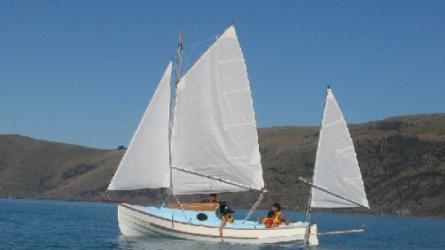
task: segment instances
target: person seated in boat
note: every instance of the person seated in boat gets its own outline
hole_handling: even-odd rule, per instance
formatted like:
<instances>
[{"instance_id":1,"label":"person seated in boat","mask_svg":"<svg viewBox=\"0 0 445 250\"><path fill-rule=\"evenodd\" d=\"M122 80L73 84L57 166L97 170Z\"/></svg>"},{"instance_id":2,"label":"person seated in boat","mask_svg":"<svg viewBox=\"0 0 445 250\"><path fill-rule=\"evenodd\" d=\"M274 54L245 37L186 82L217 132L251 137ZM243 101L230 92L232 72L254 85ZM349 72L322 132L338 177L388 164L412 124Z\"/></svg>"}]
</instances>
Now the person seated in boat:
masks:
<instances>
[{"instance_id":1,"label":"person seated in boat","mask_svg":"<svg viewBox=\"0 0 445 250\"><path fill-rule=\"evenodd\" d=\"M266 218L263 219L263 224L264 224L266 228L270 228L274 227L273 219L274 217L274 212L270 210L267 214Z\"/></svg>"},{"instance_id":2,"label":"person seated in boat","mask_svg":"<svg viewBox=\"0 0 445 250\"><path fill-rule=\"evenodd\" d=\"M218 205L215 211L216 216L220 219L223 214L226 208L227 210L228 206L226 201L225 201L222 201L218 202Z\"/></svg>"},{"instance_id":3,"label":"person seated in boat","mask_svg":"<svg viewBox=\"0 0 445 250\"><path fill-rule=\"evenodd\" d=\"M271 206L271 210L274 214L273 221L274 226L278 226L282 224L283 223L287 225L289 224L289 222L287 218L283 216L283 215L281 212L281 205L278 203L273 203Z\"/></svg>"},{"instance_id":4,"label":"person seated in boat","mask_svg":"<svg viewBox=\"0 0 445 250\"><path fill-rule=\"evenodd\" d=\"M212 194L209 194L208 199L204 200L201 200L201 203L218 203L217 196L218 195L214 193L210 193Z\"/></svg>"},{"instance_id":5,"label":"person seated in boat","mask_svg":"<svg viewBox=\"0 0 445 250\"><path fill-rule=\"evenodd\" d=\"M208 202L211 203L218 203L217 196L217 194L213 193L209 195Z\"/></svg>"}]
</instances>

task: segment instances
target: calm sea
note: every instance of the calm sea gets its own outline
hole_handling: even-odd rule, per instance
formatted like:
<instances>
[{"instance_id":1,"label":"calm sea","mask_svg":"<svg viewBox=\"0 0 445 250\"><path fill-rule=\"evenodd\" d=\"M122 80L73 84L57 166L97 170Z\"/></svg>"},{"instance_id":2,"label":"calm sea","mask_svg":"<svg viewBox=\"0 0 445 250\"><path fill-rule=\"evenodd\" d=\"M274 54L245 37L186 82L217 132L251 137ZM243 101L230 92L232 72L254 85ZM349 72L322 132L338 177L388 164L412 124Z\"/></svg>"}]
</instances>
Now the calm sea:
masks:
<instances>
[{"instance_id":1,"label":"calm sea","mask_svg":"<svg viewBox=\"0 0 445 250\"><path fill-rule=\"evenodd\" d=\"M303 247L294 245L277 245L255 246L205 243L185 240L177 240L158 238L128 238L120 235L117 225L115 204L76 202L0 199L0 249L147 249L188 249L192 250L207 249L303 249ZM367 232L359 234L328 236L320 237L320 247L308 247L308 249L445 249L445 219L365 215L361 214L345 214L315 213L312 220L319 224L319 232L354 228L363 224L366 226ZM303 220L303 214L288 211L284 213L292 220ZM240 217L245 211L238 210L235 214Z\"/></svg>"}]
</instances>

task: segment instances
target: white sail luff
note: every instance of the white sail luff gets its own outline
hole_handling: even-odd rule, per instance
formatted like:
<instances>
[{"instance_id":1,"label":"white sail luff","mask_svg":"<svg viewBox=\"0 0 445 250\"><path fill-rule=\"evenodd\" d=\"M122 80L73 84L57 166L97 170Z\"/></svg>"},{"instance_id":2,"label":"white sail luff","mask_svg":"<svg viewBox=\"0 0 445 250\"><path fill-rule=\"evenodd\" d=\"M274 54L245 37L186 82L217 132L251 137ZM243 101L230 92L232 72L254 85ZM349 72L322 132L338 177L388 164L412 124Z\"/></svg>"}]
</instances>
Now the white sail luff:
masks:
<instances>
[{"instance_id":1,"label":"white sail luff","mask_svg":"<svg viewBox=\"0 0 445 250\"><path fill-rule=\"evenodd\" d=\"M116 172L109 185L108 190L130 190L148 188L161 188L170 186L170 177L169 156L168 141L169 119L170 97L170 80L172 68L171 62L165 71L161 80L155 91L153 96L135 132L126 152L121 161Z\"/></svg>"},{"instance_id":2,"label":"white sail luff","mask_svg":"<svg viewBox=\"0 0 445 250\"><path fill-rule=\"evenodd\" d=\"M350 207L357 207L359 203L363 207L369 207L357 158L353 143L346 122L331 90L328 88L326 97L322 124L320 132L313 178L313 185L321 189L312 188L311 203L311 207L331 208ZM352 203L339 197L343 197L353 201L358 204ZM335 196L321 190L324 189L337 195Z\"/></svg>"},{"instance_id":3,"label":"white sail luff","mask_svg":"<svg viewBox=\"0 0 445 250\"><path fill-rule=\"evenodd\" d=\"M248 77L243 55L233 25L224 32L198 60L181 79L177 87L172 136L172 166L227 180L261 190L264 187L256 126ZM177 194L211 193L244 191L248 189L173 169L173 192Z\"/></svg>"}]
</instances>

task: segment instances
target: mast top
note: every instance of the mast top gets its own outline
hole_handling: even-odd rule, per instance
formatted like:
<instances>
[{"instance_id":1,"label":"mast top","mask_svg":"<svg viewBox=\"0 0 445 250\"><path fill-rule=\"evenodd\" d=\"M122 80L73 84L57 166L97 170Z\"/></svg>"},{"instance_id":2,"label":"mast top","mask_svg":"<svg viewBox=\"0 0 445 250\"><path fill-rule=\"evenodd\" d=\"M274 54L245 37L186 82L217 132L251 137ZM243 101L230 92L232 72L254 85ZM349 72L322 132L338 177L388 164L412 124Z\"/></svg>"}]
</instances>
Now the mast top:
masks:
<instances>
[{"instance_id":1,"label":"mast top","mask_svg":"<svg viewBox=\"0 0 445 250\"><path fill-rule=\"evenodd\" d=\"M176 56L175 61L175 66L174 71L175 69L175 74L174 83L177 84L179 83L181 75L181 71L183 50L184 50L183 43L184 36L184 32L179 32L178 36L178 40Z\"/></svg>"},{"instance_id":2,"label":"mast top","mask_svg":"<svg viewBox=\"0 0 445 250\"><path fill-rule=\"evenodd\" d=\"M183 49L183 44L184 32L180 31L178 34L178 49L181 50Z\"/></svg>"}]
</instances>

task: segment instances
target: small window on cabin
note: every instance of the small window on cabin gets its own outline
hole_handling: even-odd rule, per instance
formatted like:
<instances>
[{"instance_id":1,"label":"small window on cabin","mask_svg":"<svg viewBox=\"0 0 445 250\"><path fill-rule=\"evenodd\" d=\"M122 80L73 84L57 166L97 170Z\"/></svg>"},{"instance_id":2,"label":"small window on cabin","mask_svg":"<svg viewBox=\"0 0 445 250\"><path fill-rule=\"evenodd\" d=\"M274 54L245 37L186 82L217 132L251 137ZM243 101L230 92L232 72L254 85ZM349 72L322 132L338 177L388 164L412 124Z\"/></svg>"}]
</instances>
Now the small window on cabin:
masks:
<instances>
[{"instance_id":1,"label":"small window on cabin","mask_svg":"<svg viewBox=\"0 0 445 250\"><path fill-rule=\"evenodd\" d=\"M206 214L202 213L198 213L197 216L196 216L199 221L205 221L209 218L208 217Z\"/></svg>"}]
</instances>

